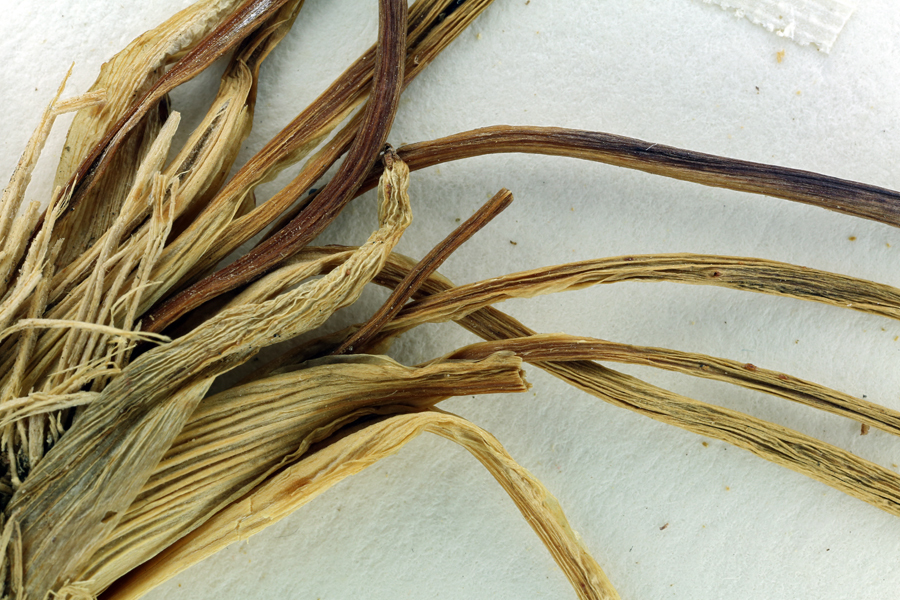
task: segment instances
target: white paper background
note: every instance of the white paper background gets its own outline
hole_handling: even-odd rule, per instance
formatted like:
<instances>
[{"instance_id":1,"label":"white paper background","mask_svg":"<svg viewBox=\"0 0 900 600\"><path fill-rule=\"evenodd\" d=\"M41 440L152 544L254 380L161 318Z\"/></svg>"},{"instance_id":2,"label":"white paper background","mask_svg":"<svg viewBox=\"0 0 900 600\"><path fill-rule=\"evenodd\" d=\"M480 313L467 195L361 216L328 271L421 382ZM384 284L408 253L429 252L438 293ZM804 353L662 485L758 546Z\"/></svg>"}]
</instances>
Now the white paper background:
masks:
<instances>
[{"instance_id":1,"label":"white paper background","mask_svg":"<svg viewBox=\"0 0 900 600\"><path fill-rule=\"evenodd\" d=\"M699 0L616 2L589 0L499 0L406 91L390 141L396 145L498 123L566 126L605 131L727 156L808 169L898 189L900 10L889 0L863 1L829 56L794 44ZM899 587L900 520L825 486L715 440L708 440L604 404L529 368L533 391L519 396L456 399L443 405L489 430L550 489L624 598L889 598ZM340 485L251 541L230 548L155 591L152 598L572 598L574 593L539 541L498 486L472 457L444 440L421 438L388 460ZM543 265L621 254L685 251L766 257L899 285L900 230L775 199L722 191L574 160L510 155L475 159L415 173L411 189L416 219L399 249L418 258L502 186L515 192L515 204L448 261L442 272L461 283ZM629 283L507 304L501 307L534 328L707 353L774 368L900 409L900 324L840 309L713 288ZM1 174L5 179L70 62L77 63L69 91L86 91L102 60L188 2L118 3L96 1L1 2L0 43L4 135L0 140ZM376 36L376 2L308 0L293 31L263 67L256 127L240 160L245 160L327 86ZM679 392L794 427L889 467L900 462L900 444L879 430L860 438L857 424L732 387L639 368L622 368ZM474 340L452 324L416 330L393 353L407 364L430 358ZM376 222L373 199L370 195L352 204L323 238L329 242L359 243ZM202 105L216 85L210 76L175 97L176 108ZM37 175L32 198L45 199L52 170L49 159ZM384 295L375 291L342 322L364 319ZM59 155L62 127L48 156Z\"/></svg>"}]
</instances>

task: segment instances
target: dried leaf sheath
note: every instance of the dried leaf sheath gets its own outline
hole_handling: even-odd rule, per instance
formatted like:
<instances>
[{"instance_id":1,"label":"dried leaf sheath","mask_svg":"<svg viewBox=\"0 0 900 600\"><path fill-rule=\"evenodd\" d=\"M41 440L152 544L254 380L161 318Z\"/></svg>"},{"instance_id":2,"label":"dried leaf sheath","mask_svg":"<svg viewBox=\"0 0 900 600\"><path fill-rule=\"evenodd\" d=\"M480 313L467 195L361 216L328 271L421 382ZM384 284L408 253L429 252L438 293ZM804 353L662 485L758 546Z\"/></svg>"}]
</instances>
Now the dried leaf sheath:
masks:
<instances>
[{"instance_id":1,"label":"dried leaf sheath","mask_svg":"<svg viewBox=\"0 0 900 600\"><path fill-rule=\"evenodd\" d=\"M293 8L288 3L270 17L241 43L222 83L222 89L206 119L176 161L164 171L161 164L135 178L145 182L135 186L129 179L145 154L161 119L155 108L148 108L145 118L139 120L104 164L92 163L95 167L104 167L114 190L98 218L91 219L94 196L107 196L102 177L92 183L90 191L75 198L75 216L66 217L64 226L85 238L79 244L71 234L54 228L54 210L49 211L44 238L32 234L39 222L37 210L31 209L14 225L0 217L1 240L11 224L20 243L0 250L0 263L13 271L21 263L30 267L20 275L14 272L8 282L17 286L16 276L24 285L15 296L15 310L10 311L11 330L0 329L0 337L7 336L7 342L0 341L0 371L6 379L0 387L0 420L6 460L12 465L11 480L0 478L0 495L7 495L41 458L44 437L57 439L68 426L70 421L44 417L46 411L78 406L83 415L96 416L96 405L105 403L110 419L101 431L114 439L106 448L126 447L131 456L146 459L149 465L138 465L139 477L150 477L134 503L115 506L101 492L95 517L115 526L112 540L104 538L101 553L85 559L91 565L73 567L52 576L79 578L98 575L94 584L100 587L153 552L172 541L264 477L266 470L296 459L291 423L268 420L264 410L253 413L253 431L239 428L250 425L249 415L230 415L232 429L225 428L226 419L201 431L189 423L163 460L165 472L151 459L141 455L139 444L148 432L132 430L141 428L139 412L144 409L151 435L174 436L188 409L204 395L212 376L255 353L257 347L273 342L270 338L258 339L254 328L269 329L265 334L281 339L292 332L281 331L282 319L291 316L295 307L311 312L320 308L329 314L339 302L306 307L305 302L318 303L316 292L329 294L350 278L350 288L341 290L349 303L357 292L355 286L371 278L380 267L360 266L337 275L348 264L353 265L369 249L329 252L302 251L299 259L250 285L211 322L226 329L220 333L201 327L170 346L172 361L181 361L179 372L164 364L162 351L153 349L129 367L131 344L127 340L141 335L134 331L142 313L157 300L166 300L171 292L207 269L215 256L244 236L250 236L275 218L286 224L302 213L301 202L286 214L278 214L351 144L362 118L353 119L332 143L326 146L290 186L259 210L252 211L252 187L309 149L366 95L365 84L371 72L371 65L364 65L356 73L364 85L336 98L336 106L315 106L334 117L304 124L310 136L290 139L291 127L274 142L275 153L265 155L240 177L227 194L216 193L248 127L255 97L256 73L261 54L289 26ZM425 321L456 318L485 335L516 334L503 315L483 306L509 297L524 296L620 280L665 280L712 284L820 301L838 305L858 303L861 310L895 319L897 315L897 290L877 284L763 261L684 255L685 263L665 262L673 257L624 257L620 265L613 261L542 269L535 273L511 275L499 282L476 284L441 294L432 301L423 298L429 293L441 292L441 277L430 277L404 314L378 336L375 332L395 313L397 307L387 307L372 320L372 327L358 338L344 339L345 346L381 348L397 333ZM698 403L643 386L638 382L620 380L610 371L592 371L586 367L569 378L608 400L644 413L665 414L678 425L720 436L775 460L779 460L844 489L868 492L867 500L882 492L886 502L894 502L891 479L882 473L871 473L868 466L833 448L762 422L749 423L739 414L724 415ZM847 202L851 212L868 210L892 194L870 187L797 172L774 169L667 148L654 152L637 141L595 134L585 135L553 135L554 139L535 142L534 131L519 139L505 138L508 131L494 137L494 149L509 150L523 145L534 151L581 153L588 157L673 175L686 179L754 191L766 191L782 187L787 196L831 207ZM563 362L573 368L572 360L589 358L645 361L698 374L711 374L695 364L699 361L715 366L713 376L778 393L792 399L826 407L851 418L861 415L869 422L895 431L897 415L804 382L781 380L778 375L713 358L678 352L593 342L592 354L573 353L557 345L542 356L531 352L531 359L543 364ZM544 527L550 548L564 547L557 555L581 595L609 587L592 560L578 558L586 553L563 520ZM32 551L33 533L41 525L37 517L20 532L19 513L5 522L0 547L6 548L6 562L0 561L15 592L23 576L24 556ZM407 30L426 40L436 33L446 37L458 30L441 26L477 3L423 0L414 4L414 10L423 7L419 16L410 17ZM134 76L146 92L154 77L164 77L160 64L173 62L164 56L154 65L154 48L144 69L135 68ZM201 69L218 50L214 43L193 56L197 62L175 68L173 77L180 77L196 67ZM311 292L282 313L276 306L286 296L294 294L299 284ZM78 516L56 515L45 521L71 524L70 531L57 531L62 538L81 536L80 530L69 536ZM136 407L118 407L103 390L110 383ZM316 431L323 436L344 423L328 410L341 407L328 406L326 424ZM250 21L229 25L230 44L251 30ZM78 470L94 458L71 451L66 457ZM277 249L285 255L303 244L303 233ZM125 112L135 108L111 94L110 108ZM307 282L310 276L325 275L327 291ZM53 228L59 237L73 238L73 245L64 247L49 236ZM416 158L427 162L443 152L432 147ZM251 455L261 457L260 471L240 460ZM550 517L541 514L522 509L538 526ZM79 583L65 589L83 594L98 590ZM384 135L386 127L363 127L363 135ZM400 291L391 299L399 306L415 286ZM19 495L13 505L28 511L32 501ZM23 262L30 234L34 242L32 260ZM144 382L151 387L149 400L143 396L147 391L127 389ZM96 237L93 247L79 257L80 245ZM460 152L473 152L473 146L457 137ZM75 261L60 273L54 273L54 263L68 264L70 255ZM420 55L407 53L406 65L419 65ZM97 431L89 443L101 446L108 443ZM266 10L275 5L269 1L244 4ZM239 284L259 274L251 270L235 279ZM16 446L27 447L27 461L15 455ZM163 451L168 442L151 440L157 446L150 452ZM208 28L201 34L191 31L189 46L205 34ZM274 311L261 316L254 312L265 305ZM58 472L71 465L55 457ZM283 368L268 381L284 381ZM192 441L205 435L206 446L200 448ZM119 417L126 421L124 433L118 433ZM107 128L98 126L94 132L102 138ZM273 263L261 267L264 272L284 257L279 255ZM385 412L393 409L380 407L361 409ZM815 462L815 456L824 457L825 468ZM145 139L137 139L141 128L147 128ZM203 354L206 349L221 353L215 357ZM201 349L200 335L209 335ZM374 240L389 247L394 241ZM451 6L449 19L441 12ZM868 485L863 479L868 476L876 484ZM370 160L375 152L361 152ZM257 380L243 391L262 384ZM83 483L70 481L73 490ZM386 279L383 268L376 278ZM378 261L391 260L382 253ZM91 101L102 102L100 93ZM425 394L421 402L434 400ZM305 217L319 218L315 211ZM346 420L360 415L350 412ZM311 345L304 351L319 351ZM509 344L529 343L520 339ZM8 299L0 292L0 303ZM83 485L89 488L94 483L89 480ZM93 146L85 141L87 153ZM408 72L403 85L411 80ZM174 242L162 249L168 239ZM169 238L170 227L176 235ZM576 547L568 544L574 538ZM96 171L89 169L88 178Z\"/></svg>"},{"instance_id":2,"label":"dried leaf sheath","mask_svg":"<svg viewBox=\"0 0 900 600\"><path fill-rule=\"evenodd\" d=\"M310 444L320 441L353 415L385 405L429 406L450 395L521 392L527 389L520 370L521 360L507 353L475 362L463 361L445 362L419 368L404 367L384 357L353 357L276 376L232 389L202 401L114 531L78 579L91 581L91 588L96 594L118 578L169 546L270 476L283 463L305 454Z\"/></svg>"},{"instance_id":3,"label":"dried leaf sheath","mask_svg":"<svg viewBox=\"0 0 900 600\"><path fill-rule=\"evenodd\" d=\"M160 79L171 56L191 49L211 30L221 23L239 4L239 0L203 0L179 12L157 27L141 35L115 56L103 64L99 75L89 92L103 92L104 104L78 112L68 132L56 174L55 185L64 187L82 162L110 129L128 110L136 98L141 96ZM164 102L160 110L149 112L139 130L130 135L123 148L115 156L112 171L77 211L63 222L58 236L69 241L59 263L66 266L76 258L109 228L130 186L129 177L141 162L142 152L153 140L160 121L164 121L168 112Z\"/></svg>"},{"instance_id":4,"label":"dried leaf sheath","mask_svg":"<svg viewBox=\"0 0 900 600\"><path fill-rule=\"evenodd\" d=\"M205 206L209 194L217 191L251 129L259 70L262 62L288 31L302 3L294 0L273 17L278 26L265 27L250 36L239 47L222 77L218 92L204 118L164 172L172 183L168 192L177 218L183 220ZM192 220L189 232L180 236L178 243L167 245L152 278L158 283L142 302L140 313L161 295L168 292L182 271L190 266L218 234L240 205L241 198L234 198L232 203L219 203L200 220ZM57 302L78 283L92 265L101 244L97 243L74 264L70 265L55 278L53 298ZM147 227L134 231L146 214L145 209L127 214L124 230L132 233L127 244L140 244Z\"/></svg>"},{"instance_id":5,"label":"dried leaf sheath","mask_svg":"<svg viewBox=\"0 0 900 600\"><path fill-rule=\"evenodd\" d=\"M226 310L188 334L135 360L88 406L75 425L49 453L14 496L8 510L22 525L26 558L26 591L41 596L48 590L55 589L79 573L90 556L114 528L196 406L212 378L244 362L264 346L319 326L333 311L355 301L367 281L376 274L411 219L407 193L408 173L403 163L396 160L385 174L380 212L381 228L373 234L368 243L331 274L269 301Z\"/></svg>"},{"instance_id":6,"label":"dried leaf sheath","mask_svg":"<svg viewBox=\"0 0 900 600\"><path fill-rule=\"evenodd\" d=\"M95 144L90 152L82 161L63 189L72 194L72 203L74 207L109 167L112 159L128 135L141 121L149 111L154 110L167 93L179 85L190 80L263 24L281 8L287 0L246 0L221 22L161 77L134 103L130 104L120 117L107 131L99 143Z\"/></svg>"},{"instance_id":7,"label":"dried leaf sheath","mask_svg":"<svg viewBox=\"0 0 900 600\"><path fill-rule=\"evenodd\" d=\"M284 36L302 4L293 0L272 18L276 21L245 39L223 76L219 92L206 116L164 173L162 188L151 193L153 172L162 169L177 120L177 113L170 116L159 139L155 141L136 174L129 173L128 180L136 182L110 228L96 240L92 248L55 277L47 301L54 304L46 316L57 320L88 319L86 299L102 294L104 303L96 305L98 324L131 329L140 313L177 280L179 271L189 267L199 255L197 235L189 239L195 247L174 247L166 264L158 260L176 216L190 211L205 201L204 196L218 188L250 129L260 63ZM0 351L0 365L5 365L5 381L20 380L20 389L63 396L92 380L91 389L98 391L127 359L129 346L119 341L105 372L94 365L103 360L107 341L95 338L86 345L69 346L67 340L81 335L46 329L33 336L33 348L24 354ZM32 469L40 459L44 445L43 424L31 422L27 439L20 433L19 439L7 437L12 445L29 446L28 463ZM156 212L161 212L170 222L161 230ZM67 371L66 388L53 372ZM50 428L53 440L59 437L63 424ZM207 234L215 236L220 230L206 226ZM92 352L94 357L81 356L79 352ZM80 209L90 208L91 203L82 203ZM22 367L10 369L13 360ZM224 210L216 213L222 219Z\"/></svg>"},{"instance_id":8,"label":"dried leaf sheath","mask_svg":"<svg viewBox=\"0 0 900 600\"><path fill-rule=\"evenodd\" d=\"M463 446L485 466L510 495L525 518L545 544L582 599L617 600L619 596L607 578L568 523L556 499L529 473L517 464L491 435L457 416L441 412L425 412L392 417L343 438L291 466L218 514L205 524L147 563L121 579L103 596L103 600L133 600L195 563L234 542L245 539L286 516L339 481L398 451L404 444L423 432L435 433Z\"/></svg>"},{"instance_id":9,"label":"dried leaf sheath","mask_svg":"<svg viewBox=\"0 0 900 600\"><path fill-rule=\"evenodd\" d=\"M202 0L175 14L165 22L139 36L125 48L101 66L100 75L88 91L95 92L103 91L105 100L103 106L81 111L76 116L68 132L56 174L55 186L64 186L79 165L112 125L125 113L135 96L145 91L158 77L157 71L166 64L170 57L192 47L213 28L220 23L239 4L239 0Z\"/></svg>"}]
</instances>

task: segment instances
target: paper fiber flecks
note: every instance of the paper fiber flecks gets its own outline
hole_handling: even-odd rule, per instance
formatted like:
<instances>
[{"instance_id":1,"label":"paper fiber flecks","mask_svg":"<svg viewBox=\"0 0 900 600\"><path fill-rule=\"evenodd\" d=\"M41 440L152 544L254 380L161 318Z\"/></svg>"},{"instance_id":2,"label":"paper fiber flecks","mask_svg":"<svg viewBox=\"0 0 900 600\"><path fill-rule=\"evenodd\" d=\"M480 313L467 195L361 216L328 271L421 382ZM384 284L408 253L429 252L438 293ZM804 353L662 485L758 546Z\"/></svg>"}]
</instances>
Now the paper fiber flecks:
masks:
<instances>
[{"instance_id":1,"label":"paper fiber flecks","mask_svg":"<svg viewBox=\"0 0 900 600\"><path fill-rule=\"evenodd\" d=\"M821 51L828 53L856 7L855 2L834 0L703 0L707 3L720 5L721 7L764 27L777 35L788 38L801 45L813 44Z\"/></svg>"}]
</instances>

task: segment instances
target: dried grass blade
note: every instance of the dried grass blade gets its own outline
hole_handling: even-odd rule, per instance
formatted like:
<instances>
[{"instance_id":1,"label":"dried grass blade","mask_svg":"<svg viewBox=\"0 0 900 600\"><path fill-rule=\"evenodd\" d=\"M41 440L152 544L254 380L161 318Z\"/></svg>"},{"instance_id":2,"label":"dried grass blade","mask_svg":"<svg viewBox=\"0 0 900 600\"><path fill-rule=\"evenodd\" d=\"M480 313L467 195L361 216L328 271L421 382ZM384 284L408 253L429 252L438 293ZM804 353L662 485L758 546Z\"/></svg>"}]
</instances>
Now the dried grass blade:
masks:
<instances>
[{"instance_id":1,"label":"dried grass blade","mask_svg":"<svg viewBox=\"0 0 900 600\"><path fill-rule=\"evenodd\" d=\"M867 424L895 435L900 435L900 412L840 392L827 387L753 365L706 355L668 349L628 345L599 339L561 334L540 334L522 338L517 338L496 342L487 342L465 347L451 354L452 359L474 359L501 351L511 351L531 363L585 360L607 361L650 366L708 379L720 381L763 392Z\"/></svg>"},{"instance_id":2,"label":"dried grass blade","mask_svg":"<svg viewBox=\"0 0 900 600\"><path fill-rule=\"evenodd\" d=\"M900 290L886 285L814 269L761 259L688 254L617 256L521 272L457 287L437 272L422 284L418 300L405 305L395 318L384 326L384 332L358 351L371 352L390 337L423 323L460 319L472 312L513 297L526 297L577 289L591 285L629 281L667 281L701 285L710 285L819 302L900 320ZM394 289L417 264L412 259L393 253L374 282ZM306 347L287 353L267 368L277 368L301 357L305 361L312 354L335 351L343 339L336 335L321 343L318 349L308 354ZM308 248L297 258L316 257L326 269L330 263L326 258L350 251L352 247L332 246L327 248ZM353 335L352 329L342 335Z\"/></svg>"},{"instance_id":3,"label":"dried grass blade","mask_svg":"<svg viewBox=\"0 0 900 600\"><path fill-rule=\"evenodd\" d=\"M653 386L640 380L589 362L550 363L537 365L554 375L608 402L698 434L722 440L749 451L765 459L817 480L896 516L900 516L900 476L886 468L858 457L849 452L787 428L734 411L706 404Z\"/></svg>"},{"instance_id":4,"label":"dried grass blade","mask_svg":"<svg viewBox=\"0 0 900 600\"><path fill-rule=\"evenodd\" d=\"M103 596L103 600L134 600L159 584L231 543L247 538L281 519L343 479L398 451L403 445L423 432L434 433L461 445L478 459L506 490L526 519L547 547L582 599L618 600L618 595L601 569L568 523L557 501L541 483L514 461L493 436L460 417L445 412L428 412L395 416L351 434L302 459L217 514L203 525L152 560L121 579Z\"/></svg>"},{"instance_id":5,"label":"dried grass blade","mask_svg":"<svg viewBox=\"0 0 900 600\"><path fill-rule=\"evenodd\" d=\"M282 464L293 461L351 415L382 405L429 406L451 395L522 392L528 389L520 371L521 360L508 353L474 362L456 361L439 363L419 368L405 367L385 358L361 357L315 366L235 388L202 401L122 520L79 578L92 580L96 594L118 578L148 560L261 483Z\"/></svg>"},{"instance_id":6,"label":"dried grass blade","mask_svg":"<svg viewBox=\"0 0 900 600\"><path fill-rule=\"evenodd\" d=\"M894 515L900 516L900 475L841 449L790 429L731 410L710 405L657 387L589 361L539 362L533 363L551 374L607 402L669 424L743 448L765 459L815 479ZM491 307L471 314L459 323L487 341L532 336L534 332L511 317Z\"/></svg>"},{"instance_id":7,"label":"dried grass blade","mask_svg":"<svg viewBox=\"0 0 900 600\"><path fill-rule=\"evenodd\" d=\"M900 320L900 289L882 284L828 272L763 259L687 254L669 254L619 257L585 261L521 272L457 287L408 305L391 324L390 328L398 328L420 322L458 319L473 310L514 297L522 298L580 288L592 285L628 281L667 281L697 285L711 285L745 291L750 291L819 302Z\"/></svg>"},{"instance_id":8,"label":"dried grass blade","mask_svg":"<svg viewBox=\"0 0 900 600\"><path fill-rule=\"evenodd\" d=\"M302 2L291 0L275 15L271 26L262 28L245 42L223 77L219 93L204 122L194 133L192 138L167 171L180 182L178 193L172 196L179 222L176 226L177 235L164 249L151 277L158 285L141 301L138 312L143 313L173 289L183 277L221 237L225 228L243 210L255 203L252 193L234 195L220 194L211 199L219 190L251 128L260 66L264 60L288 32L300 9Z\"/></svg>"},{"instance_id":9,"label":"dried grass blade","mask_svg":"<svg viewBox=\"0 0 900 600\"><path fill-rule=\"evenodd\" d=\"M222 195L246 193L260 183L274 176L282 167L306 154L338 124L362 98L367 89L375 51L371 50L361 58L313 104L242 168L223 190ZM303 194L350 145L353 136L359 129L358 119L354 118L331 142L316 155L290 184L270 200L231 224L206 256L182 282L189 283L213 267L239 246L261 231ZM406 61L404 87L490 4L493 0L471 0L461 3L454 0L423 0L412 5L409 21L409 43ZM226 276L218 272L183 295L214 297L223 291L219 279ZM188 310L188 304L177 310L172 306L182 301L172 299L151 313L150 318L159 319L166 313L178 313L164 317L169 323ZM290 213L292 220L307 206L305 201ZM154 325L154 330L161 330L165 324Z\"/></svg>"},{"instance_id":10,"label":"dried grass blade","mask_svg":"<svg viewBox=\"0 0 900 600\"><path fill-rule=\"evenodd\" d=\"M569 383L608 402L699 434L723 440L748 450L766 459L806 475L900 517L900 476L885 468L857 457L848 452L784 427L748 416L738 412L709 405L659 388L588 361L549 362L535 361L534 364ZM461 303L468 307L481 306L479 310L454 313L459 323L485 340L497 340L535 336L534 332L511 317L479 301L469 303L473 296L461 294ZM429 288L422 292L448 297L437 290L447 289L449 282L432 278ZM394 259L394 272L389 275L394 285L403 275L403 267ZM882 412L879 407L869 406L864 408L871 419ZM386 283L384 271L380 283ZM858 408L860 402L848 402ZM403 329L415 326L408 322Z\"/></svg>"}]
</instances>

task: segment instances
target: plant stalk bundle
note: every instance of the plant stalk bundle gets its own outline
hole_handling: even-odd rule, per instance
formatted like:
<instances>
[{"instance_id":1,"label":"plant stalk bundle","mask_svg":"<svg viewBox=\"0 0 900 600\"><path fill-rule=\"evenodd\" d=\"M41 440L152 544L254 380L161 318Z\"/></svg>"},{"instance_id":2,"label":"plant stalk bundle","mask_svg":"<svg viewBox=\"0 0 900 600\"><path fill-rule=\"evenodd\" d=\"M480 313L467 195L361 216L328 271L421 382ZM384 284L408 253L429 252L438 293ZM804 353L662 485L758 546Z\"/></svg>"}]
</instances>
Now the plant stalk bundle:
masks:
<instances>
[{"instance_id":1,"label":"plant stalk bundle","mask_svg":"<svg viewBox=\"0 0 900 600\"><path fill-rule=\"evenodd\" d=\"M424 432L474 456L519 512L577 598L609 600L637 595L640 561L622 557L621 538L662 547L631 524L619 533L607 516L591 522L557 475L527 455L539 435L562 439L603 438L614 458L579 454L586 473L609 473L590 485L595 514L631 510L609 504L620 481L633 476L626 443L646 439L648 457L729 450L779 478L774 498L795 478L834 501L870 509L890 528L900 515L900 474L888 458L900 430L900 406L884 393L861 392L856 378L806 368L800 358L779 363L753 328L774 311L790 312L779 343L815 346L812 357L883 353L900 319L900 283L881 269L795 255L752 237L779 226L753 221L773 209L810 248L834 249L833 231L850 228L840 243L867 247L872 264L883 262L900 236L900 181L889 177L866 184L845 170L833 176L734 152L728 156L591 129L591 119L553 127L446 119L426 100L494 28L515 27L516 8L486 0L376 0L377 30L347 67L274 127L265 121L289 49L336 8L305 0L199 0L137 37L104 64L94 84L73 95L71 69L45 106L0 198L0 598L137 599L187 572L191 566L282 521L315 498L342 494L355 475L396 454ZM705 211L739 215L728 246L689 236L687 246L672 247L665 230L701 231L683 215ZM49 193L35 193L43 173L36 166L56 122L73 112ZM572 389L572 433L544 418L543 388L559 390ZM883 340L857 350L809 315L823 315ZM454 192L461 173L481 199L448 209L439 199ZM588 219L579 219L573 199L588 178L595 189ZM654 231L640 245L624 235L623 214ZM701 322L696 336L680 332L679 302ZM652 322L671 325L670 336L629 335ZM503 99L510 106L553 103L538 93ZM498 272L490 262L505 253L517 267ZM715 466L698 458L685 482ZM410 134L416 121L453 124ZM676 497L711 498L712 492L677 490ZM637 180L643 188L646 199L626 196ZM523 159L530 166L517 177L506 176ZM527 307L546 306L543 324ZM651 526L660 536L671 528L668 520ZM555 334L554 319L577 329ZM512 199L523 186L528 209ZM200 101L181 106L188 92Z\"/></svg>"}]
</instances>

